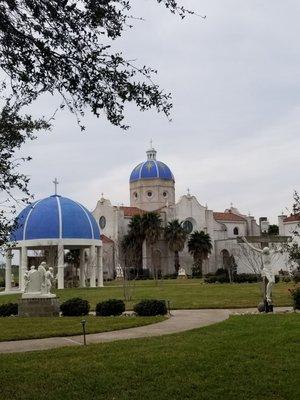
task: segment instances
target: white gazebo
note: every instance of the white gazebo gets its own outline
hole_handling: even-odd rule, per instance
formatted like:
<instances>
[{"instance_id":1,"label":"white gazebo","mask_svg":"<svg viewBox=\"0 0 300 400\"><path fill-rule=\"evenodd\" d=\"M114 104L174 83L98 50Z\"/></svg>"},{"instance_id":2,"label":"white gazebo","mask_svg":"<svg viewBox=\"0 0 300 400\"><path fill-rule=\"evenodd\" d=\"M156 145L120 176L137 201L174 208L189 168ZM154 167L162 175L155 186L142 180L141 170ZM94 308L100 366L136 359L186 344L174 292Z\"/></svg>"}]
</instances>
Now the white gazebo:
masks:
<instances>
[{"instance_id":1,"label":"white gazebo","mask_svg":"<svg viewBox=\"0 0 300 400\"><path fill-rule=\"evenodd\" d=\"M24 277L26 270L30 267L28 264L28 251L33 250L44 250L47 264L53 267L57 275L57 283L58 289L64 289L64 277L65 273L64 252L66 250L78 249L80 252L80 272L79 281L81 287L85 287L87 283L87 270L89 277L89 283L90 287L103 286L103 279L102 242L100 236L100 230L98 225L92 214L83 206L77 202L56 194L35 202L28 206L21 212L17 218L17 227L11 236L11 242L7 248L6 255L5 293L17 292L11 288L11 279L12 251L18 250L20 254L19 281L19 290L24 292Z\"/></svg>"}]
</instances>

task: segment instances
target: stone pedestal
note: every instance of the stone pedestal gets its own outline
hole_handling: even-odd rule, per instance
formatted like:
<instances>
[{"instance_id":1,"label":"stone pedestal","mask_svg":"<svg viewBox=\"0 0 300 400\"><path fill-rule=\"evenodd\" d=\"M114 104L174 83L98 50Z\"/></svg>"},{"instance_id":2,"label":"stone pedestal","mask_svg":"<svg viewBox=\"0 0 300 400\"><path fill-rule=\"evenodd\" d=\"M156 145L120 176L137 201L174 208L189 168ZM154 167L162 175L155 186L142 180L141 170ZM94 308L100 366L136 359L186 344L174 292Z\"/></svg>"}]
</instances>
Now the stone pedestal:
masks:
<instances>
[{"instance_id":1,"label":"stone pedestal","mask_svg":"<svg viewBox=\"0 0 300 400\"><path fill-rule=\"evenodd\" d=\"M18 315L21 317L48 317L59 316L59 303L57 298L42 297L38 298L23 298L19 300L18 305Z\"/></svg>"}]
</instances>

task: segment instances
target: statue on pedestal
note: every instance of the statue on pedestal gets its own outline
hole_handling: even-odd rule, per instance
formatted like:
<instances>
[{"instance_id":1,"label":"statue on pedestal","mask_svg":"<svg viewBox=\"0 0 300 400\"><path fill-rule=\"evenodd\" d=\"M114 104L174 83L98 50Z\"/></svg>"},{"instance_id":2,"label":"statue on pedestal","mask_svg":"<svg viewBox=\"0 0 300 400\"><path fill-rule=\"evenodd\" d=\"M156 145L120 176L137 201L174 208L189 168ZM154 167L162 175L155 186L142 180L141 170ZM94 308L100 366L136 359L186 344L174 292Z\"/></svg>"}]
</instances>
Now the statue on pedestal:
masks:
<instances>
[{"instance_id":1,"label":"statue on pedestal","mask_svg":"<svg viewBox=\"0 0 300 400\"><path fill-rule=\"evenodd\" d=\"M122 268L120 264L118 264L116 268L116 279L119 280L123 279L124 277L124 273Z\"/></svg>"},{"instance_id":2,"label":"statue on pedestal","mask_svg":"<svg viewBox=\"0 0 300 400\"><path fill-rule=\"evenodd\" d=\"M178 271L178 278L187 278L186 272L184 268L182 267L180 267Z\"/></svg>"}]
</instances>

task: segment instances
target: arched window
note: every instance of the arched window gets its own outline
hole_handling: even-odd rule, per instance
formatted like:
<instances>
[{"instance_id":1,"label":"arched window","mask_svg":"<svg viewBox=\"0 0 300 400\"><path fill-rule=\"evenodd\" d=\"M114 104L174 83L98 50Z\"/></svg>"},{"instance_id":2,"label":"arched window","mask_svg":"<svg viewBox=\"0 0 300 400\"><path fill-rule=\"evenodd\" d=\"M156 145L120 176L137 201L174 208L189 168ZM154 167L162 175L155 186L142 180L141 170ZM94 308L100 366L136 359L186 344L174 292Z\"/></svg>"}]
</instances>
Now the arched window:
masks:
<instances>
[{"instance_id":1,"label":"arched window","mask_svg":"<svg viewBox=\"0 0 300 400\"><path fill-rule=\"evenodd\" d=\"M233 231L234 236L235 235L238 235L239 234L239 230L238 227L235 227Z\"/></svg>"}]
</instances>

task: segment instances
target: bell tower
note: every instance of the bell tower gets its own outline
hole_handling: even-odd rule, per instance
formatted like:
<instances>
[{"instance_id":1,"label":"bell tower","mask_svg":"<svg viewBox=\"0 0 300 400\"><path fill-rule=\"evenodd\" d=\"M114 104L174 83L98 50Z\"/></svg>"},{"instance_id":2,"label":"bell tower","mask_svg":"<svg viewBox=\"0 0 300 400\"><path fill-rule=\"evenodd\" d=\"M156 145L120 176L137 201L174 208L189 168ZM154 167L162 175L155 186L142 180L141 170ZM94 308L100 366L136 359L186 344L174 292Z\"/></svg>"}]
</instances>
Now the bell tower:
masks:
<instances>
[{"instance_id":1,"label":"bell tower","mask_svg":"<svg viewBox=\"0 0 300 400\"><path fill-rule=\"evenodd\" d=\"M168 205L175 205L175 179L169 167L164 163L156 159L157 152L153 147L151 141L151 146L146 152L147 160L137 165L133 170L130 177L130 205L146 211L155 211Z\"/></svg>"}]
</instances>

